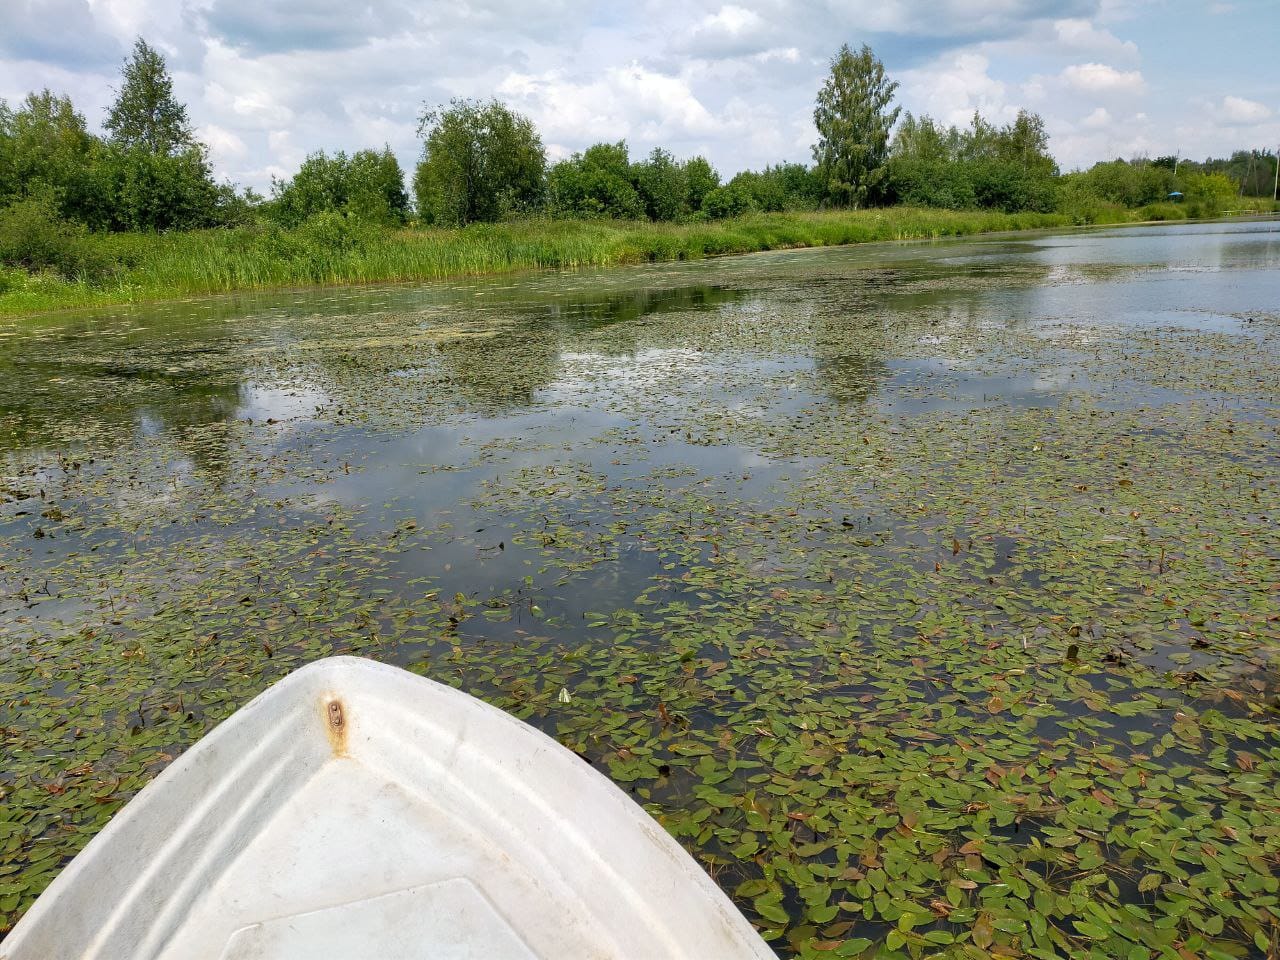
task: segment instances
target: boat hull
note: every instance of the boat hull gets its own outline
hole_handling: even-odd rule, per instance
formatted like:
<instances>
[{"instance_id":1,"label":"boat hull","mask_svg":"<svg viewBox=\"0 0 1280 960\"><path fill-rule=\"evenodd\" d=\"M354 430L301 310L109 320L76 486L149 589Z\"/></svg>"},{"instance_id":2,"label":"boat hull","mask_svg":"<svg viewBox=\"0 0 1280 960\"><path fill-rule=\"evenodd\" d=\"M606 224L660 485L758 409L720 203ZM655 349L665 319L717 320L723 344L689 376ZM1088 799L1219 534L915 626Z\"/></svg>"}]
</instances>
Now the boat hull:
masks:
<instances>
[{"instance_id":1,"label":"boat hull","mask_svg":"<svg viewBox=\"0 0 1280 960\"><path fill-rule=\"evenodd\" d=\"M0 960L131 958L236 960L354 958L772 957L770 950L722 892L660 825L606 778L541 732L466 694L399 669L356 658L338 657L305 666L262 694L192 747L132 800L59 876L0 946Z\"/></svg>"}]
</instances>

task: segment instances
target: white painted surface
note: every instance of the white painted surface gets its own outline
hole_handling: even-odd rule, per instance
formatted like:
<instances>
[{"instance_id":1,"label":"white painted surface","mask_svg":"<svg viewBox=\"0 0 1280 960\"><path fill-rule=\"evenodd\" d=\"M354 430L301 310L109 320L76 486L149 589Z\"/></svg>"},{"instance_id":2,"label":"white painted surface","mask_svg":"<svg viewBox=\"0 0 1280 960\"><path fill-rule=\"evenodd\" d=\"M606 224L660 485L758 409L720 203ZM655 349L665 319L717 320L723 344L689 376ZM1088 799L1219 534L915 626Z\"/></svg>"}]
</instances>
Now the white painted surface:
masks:
<instances>
[{"instance_id":1,"label":"white painted surface","mask_svg":"<svg viewBox=\"0 0 1280 960\"><path fill-rule=\"evenodd\" d=\"M139 793L59 876L0 946L0 960L287 960L416 960L420 958L769 958L774 954L696 863L634 802L590 766L530 726L463 693L389 666L345 656L317 662L290 675L216 728Z\"/></svg>"}]
</instances>

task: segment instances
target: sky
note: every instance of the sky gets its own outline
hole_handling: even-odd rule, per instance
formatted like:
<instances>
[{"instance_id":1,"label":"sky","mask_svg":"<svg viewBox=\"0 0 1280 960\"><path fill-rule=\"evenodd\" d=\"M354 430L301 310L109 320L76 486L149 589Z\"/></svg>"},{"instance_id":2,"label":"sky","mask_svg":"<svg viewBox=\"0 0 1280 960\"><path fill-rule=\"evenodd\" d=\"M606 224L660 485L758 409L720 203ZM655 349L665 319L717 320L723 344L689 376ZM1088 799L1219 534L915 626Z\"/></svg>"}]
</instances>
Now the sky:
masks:
<instances>
[{"instance_id":1,"label":"sky","mask_svg":"<svg viewBox=\"0 0 1280 960\"><path fill-rule=\"evenodd\" d=\"M43 86L69 95L97 130L135 37L141 36L165 54L180 96L221 177L265 192L274 177L289 177L310 151L390 146L408 171L421 153L416 121L423 108L459 97L498 97L534 120L552 161L600 141L627 140L634 159L661 145L681 158L702 153L724 176L776 162L811 160L813 99L840 44L870 45L899 84L898 103L906 110L963 125L976 109L995 123L1009 122L1022 107L1045 118L1052 151L1065 171L1117 156L1222 156L1238 148L1275 148L1280 139L1280 21L1275 0L742 0L638 0L605 4L570 0L484 0L472 3L399 0L0 0L0 98L12 104Z\"/></svg>"}]
</instances>

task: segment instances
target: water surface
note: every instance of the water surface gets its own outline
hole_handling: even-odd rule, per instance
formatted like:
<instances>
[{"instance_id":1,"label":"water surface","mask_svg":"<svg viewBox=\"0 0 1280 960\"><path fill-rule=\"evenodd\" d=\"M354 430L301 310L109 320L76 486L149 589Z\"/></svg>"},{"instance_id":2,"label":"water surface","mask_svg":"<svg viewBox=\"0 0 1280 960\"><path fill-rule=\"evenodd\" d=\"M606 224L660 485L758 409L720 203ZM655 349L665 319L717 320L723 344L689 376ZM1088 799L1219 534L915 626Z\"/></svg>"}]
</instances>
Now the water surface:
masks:
<instances>
[{"instance_id":1,"label":"water surface","mask_svg":"<svg viewBox=\"0 0 1280 960\"><path fill-rule=\"evenodd\" d=\"M708 869L782 952L816 957L969 948L1046 956L1266 955L1274 947L1280 814L1277 712L1280 323L1280 224L1258 221L775 252L712 261L411 286L276 293L0 321L0 722L9 761L0 775L0 914L11 924L62 864L146 780L232 710L301 662L336 652L371 656L464 688L535 723L634 793Z\"/></svg>"}]
</instances>

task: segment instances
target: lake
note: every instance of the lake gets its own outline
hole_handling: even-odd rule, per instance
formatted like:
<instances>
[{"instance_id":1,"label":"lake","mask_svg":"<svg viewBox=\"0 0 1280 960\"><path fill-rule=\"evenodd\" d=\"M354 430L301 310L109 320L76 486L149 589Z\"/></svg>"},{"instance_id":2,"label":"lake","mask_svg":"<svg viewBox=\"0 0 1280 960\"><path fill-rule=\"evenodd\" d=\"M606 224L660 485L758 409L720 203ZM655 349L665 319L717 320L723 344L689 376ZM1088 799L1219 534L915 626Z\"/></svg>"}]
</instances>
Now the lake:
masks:
<instances>
[{"instance_id":1,"label":"lake","mask_svg":"<svg viewBox=\"0 0 1280 960\"><path fill-rule=\"evenodd\" d=\"M276 679L316 657L346 652L390 662L476 694L546 731L626 789L677 837L784 955L909 956L968 949L967 956L1271 957L1280 940L1280 222L1267 219L777 252L683 264L489 278L447 284L278 292L0 321L0 932L12 924L68 858L174 756Z\"/></svg>"}]
</instances>

